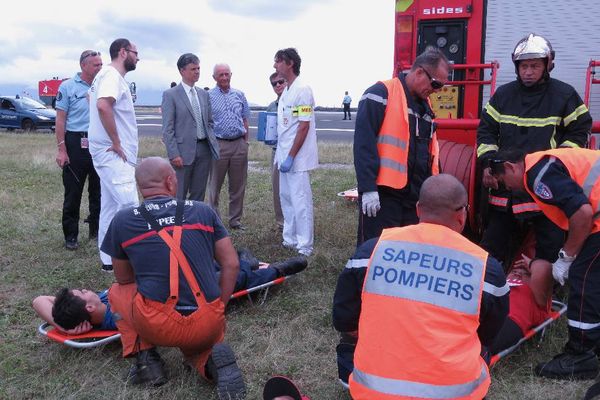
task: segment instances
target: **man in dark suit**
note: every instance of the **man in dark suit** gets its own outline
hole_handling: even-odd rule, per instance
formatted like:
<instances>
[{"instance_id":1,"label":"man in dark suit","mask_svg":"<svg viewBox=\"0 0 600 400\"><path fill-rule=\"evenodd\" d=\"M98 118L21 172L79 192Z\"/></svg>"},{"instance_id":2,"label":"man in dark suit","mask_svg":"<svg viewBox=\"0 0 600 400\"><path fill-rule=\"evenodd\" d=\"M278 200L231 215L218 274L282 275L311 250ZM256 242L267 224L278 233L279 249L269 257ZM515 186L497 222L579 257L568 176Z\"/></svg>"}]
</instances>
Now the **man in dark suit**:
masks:
<instances>
[{"instance_id":1,"label":"man in dark suit","mask_svg":"<svg viewBox=\"0 0 600 400\"><path fill-rule=\"evenodd\" d=\"M180 56L177 62L177 66L182 77L182 82L178 85L167 90L163 94L162 102L163 140L166 146L168 157L176 172L178 182L177 193L177 198L185 199L189 192L189 199L204 201L206 186L211 167L211 160L219 158L219 149L213 130L213 121L210 103L207 92L193 85L198 81L200 73L199 58L190 52Z\"/></svg>"}]
</instances>

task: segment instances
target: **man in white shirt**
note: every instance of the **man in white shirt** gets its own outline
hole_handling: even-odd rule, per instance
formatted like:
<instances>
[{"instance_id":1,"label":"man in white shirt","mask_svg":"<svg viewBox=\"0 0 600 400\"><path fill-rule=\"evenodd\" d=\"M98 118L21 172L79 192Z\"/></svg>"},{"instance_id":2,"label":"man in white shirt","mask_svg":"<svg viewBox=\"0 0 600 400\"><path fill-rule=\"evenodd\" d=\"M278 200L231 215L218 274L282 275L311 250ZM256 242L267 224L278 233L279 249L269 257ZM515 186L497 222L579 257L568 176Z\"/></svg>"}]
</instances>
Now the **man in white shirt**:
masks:
<instances>
[{"instance_id":1,"label":"man in white shirt","mask_svg":"<svg viewBox=\"0 0 600 400\"><path fill-rule=\"evenodd\" d=\"M311 88L301 82L299 78L301 61L296 49L292 48L278 50L275 56L274 68L280 76L286 79L288 83L279 100L278 109L278 145L275 156L275 163L278 167L280 172L280 199L284 217L283 242L284 247L296 249L300 254L308 256L312 254L314 241L313 205L309 171L318 167L318 154L315 125L314 108L315 104Z\"/></svg>"},{"instance_id":2,"label":"man in white shirt","mask_svg":"<svg viewBox=\"0 0 600 400\"><path fill-rule=\"evenodd\" d=\"M98 246L102 244L109 225L115 213L120 209L139 204L134 174L138 150L138 135L136 119L132 96L128 84L124 79L125 73L135 70L138 59L137 47L127 39L121 38L114 40L110 47L111 63L105 66L96 76L89 91L90 99L89 149L92 156L93 163L100 179L101 189L101 206L98 236ZM112 261L109 255L101 251L102 270L112 272Z\"/></svg>"}]
</instances>

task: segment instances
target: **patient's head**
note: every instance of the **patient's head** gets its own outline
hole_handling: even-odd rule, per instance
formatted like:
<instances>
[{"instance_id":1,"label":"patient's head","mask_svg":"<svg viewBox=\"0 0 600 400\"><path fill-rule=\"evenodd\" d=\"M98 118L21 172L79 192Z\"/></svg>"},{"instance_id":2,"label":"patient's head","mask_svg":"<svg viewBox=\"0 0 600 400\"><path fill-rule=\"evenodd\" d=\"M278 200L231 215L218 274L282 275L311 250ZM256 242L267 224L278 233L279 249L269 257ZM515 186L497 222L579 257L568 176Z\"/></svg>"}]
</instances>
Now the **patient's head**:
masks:
<instances>
[{"instance_id":1,"label":"patient's head","mask_svg":"<svg viewBox=\"0 0 600 400\"><path fill-rule=\"evenodd\" d=\"M71 290L67 288L63 288L57 293L52 310L52 316L55 322L64 329L73 329L81 323L85 321L91 321L92 313L101 303L100 299L95 292L84 289L80 290L76 289Z\"/></svg>"}]
</instances>

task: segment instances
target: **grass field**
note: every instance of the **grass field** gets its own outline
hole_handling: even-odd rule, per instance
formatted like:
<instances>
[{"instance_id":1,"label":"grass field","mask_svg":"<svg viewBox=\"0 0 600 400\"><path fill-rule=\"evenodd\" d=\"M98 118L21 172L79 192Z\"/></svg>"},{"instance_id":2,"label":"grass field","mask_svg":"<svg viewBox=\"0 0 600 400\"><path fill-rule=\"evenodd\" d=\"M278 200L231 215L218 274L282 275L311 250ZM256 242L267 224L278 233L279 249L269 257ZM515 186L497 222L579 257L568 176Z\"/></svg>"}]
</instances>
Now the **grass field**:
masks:
<instances>
[{"instance_id":1,"label":"grass field","mask_svg":"<svg viewBox=\"0 0 600 400\"><path fill-rule=\"evenodd\" d=\"M0 399L154 399L216 399L212 386L204 384L195 374L184 369L181 355L175 349L160 349L170 374L170 382L158 389L140 388L125 384L122 378L130 363L120 357L120 345L114 344L91 350L76 350L49 342L35 333L39 321L30 306L32 298L40 294L53 294L63 286L101 290L109 286L113 276L101 272L96 243L87 241L87 229L82 223L79 251L69 252L64 249L60 222L63 190L59 169L54 161L56 148L53 134L11 134L2 132L0 140ZM262 399L262 385L273 374L284 374L294 379L312 400L349 398L338 384L335 360L336 333L331 325L331 302L338 274L353 251L356 226L356 208L334 194L355 185L351 146L346 144L320 144L320 161L324 167L313 172L312 178L315 212L315 252L306 271L271 292L263 304L258 296L253 303L243 299L231 304L227 311L228 327L226 338L235 351L249 387L249 399ZM564 320L547 332L543 342L534 341L498 364L492 371L493 384L488 399L536 399L541 400L581 398L589 382L556 382L533 377L532 370L534 365L559 351L567 336ZM261 260L272 261L294 255L280 245L281 239L273 218L269 174L267 169L270 149L258 143L252 143L250 151L251 161L243 222L248 228L245 232L233 232L234 245L250 248ZM164 154L164 147L158 139L143 138L139 157Z\"/></svg>"}]
</instances>

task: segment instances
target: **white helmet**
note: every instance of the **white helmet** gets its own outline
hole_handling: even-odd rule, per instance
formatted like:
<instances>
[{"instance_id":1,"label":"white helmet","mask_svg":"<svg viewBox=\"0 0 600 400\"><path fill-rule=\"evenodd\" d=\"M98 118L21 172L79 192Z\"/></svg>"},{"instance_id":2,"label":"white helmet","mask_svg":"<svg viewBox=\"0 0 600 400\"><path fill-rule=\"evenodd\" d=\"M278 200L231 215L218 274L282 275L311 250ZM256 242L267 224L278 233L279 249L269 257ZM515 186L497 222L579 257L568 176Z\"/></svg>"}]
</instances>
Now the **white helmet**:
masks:
<instances>
[{"instance_id":1,"label":"white helmet","mask_svg":"<svg viewBox=\"0 0 600 400\"><path fill-rule=\"evenodd\" d=\"M549 72L553 69L554 65L553 61L555 57L555 53L549 41L543 37L534 33L531 33L520 40L517 44L512 54L512 59L518 72L518 61L532 59L542 58L547 59L546 66L546 71Z\"/></svg>"}]
</instances>

